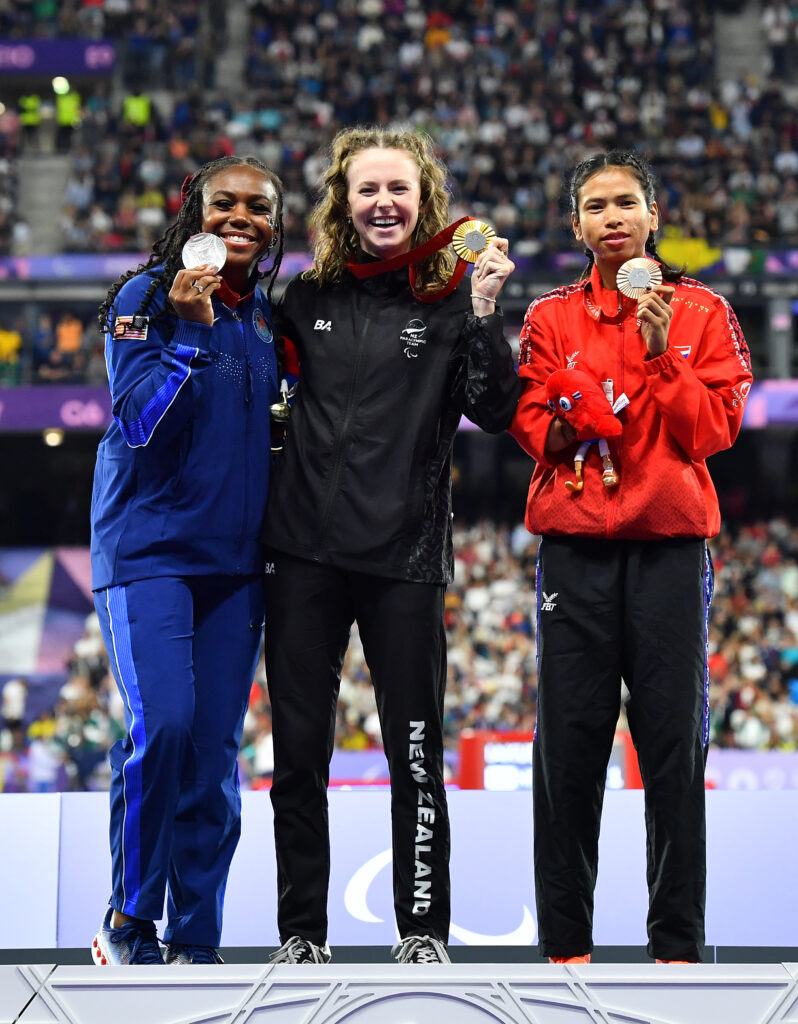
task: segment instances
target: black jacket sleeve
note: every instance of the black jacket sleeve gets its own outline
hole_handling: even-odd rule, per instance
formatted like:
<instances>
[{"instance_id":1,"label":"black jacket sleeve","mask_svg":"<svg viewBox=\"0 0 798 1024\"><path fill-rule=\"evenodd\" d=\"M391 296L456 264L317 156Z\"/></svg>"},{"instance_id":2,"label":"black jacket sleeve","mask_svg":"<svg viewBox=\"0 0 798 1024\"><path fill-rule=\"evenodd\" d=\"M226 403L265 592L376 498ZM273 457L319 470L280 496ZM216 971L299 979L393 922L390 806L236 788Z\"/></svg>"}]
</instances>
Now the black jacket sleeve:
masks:
<instances>
[{"instance_id":1,"label":"black jacket sleeve","mask_svg":"<svg viewBox=\"0 0 798 1024\"><path fill-rule=\"evenodd\" d=\"M467 312L458 345L453 355L454 371L452 396L456 405L469 419L486 432L499 433L508 427L514 415L520 396L520 384L511 349L503 333L503 315L497 306L496 313L486 317L480 317L471 312Z\"/></svg>"}]
</instances>

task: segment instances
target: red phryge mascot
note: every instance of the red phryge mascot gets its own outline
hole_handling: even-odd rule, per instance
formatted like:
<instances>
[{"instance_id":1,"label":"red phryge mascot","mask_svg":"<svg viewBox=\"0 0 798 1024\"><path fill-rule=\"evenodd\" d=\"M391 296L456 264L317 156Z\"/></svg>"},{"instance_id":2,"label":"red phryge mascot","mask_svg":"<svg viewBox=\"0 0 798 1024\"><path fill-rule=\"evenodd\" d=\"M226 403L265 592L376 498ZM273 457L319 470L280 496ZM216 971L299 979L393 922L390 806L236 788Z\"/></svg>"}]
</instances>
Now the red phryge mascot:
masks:
<instances>
[{"instance_id":1,"label":"red phryge mascot","mask_svg":"<svg viewBox=\"0 0 798 1024\"><path fill-rule=\"evenodd\" d=\"M598 442L603 468L602 481L605 487L615 487L619 479L612 462L606 438L621 436L622 426L615 414L629 402L623 394L613 405L603 387L585 372L574 369L562 369L552 372L546 383L546 393L547 403L552 412L571 426L575 432L575 439L582 442L574 458L576 482L565 482L566 490L577 492L583 489L583 464L591 443Z\"/></svg>"}]
</instances>

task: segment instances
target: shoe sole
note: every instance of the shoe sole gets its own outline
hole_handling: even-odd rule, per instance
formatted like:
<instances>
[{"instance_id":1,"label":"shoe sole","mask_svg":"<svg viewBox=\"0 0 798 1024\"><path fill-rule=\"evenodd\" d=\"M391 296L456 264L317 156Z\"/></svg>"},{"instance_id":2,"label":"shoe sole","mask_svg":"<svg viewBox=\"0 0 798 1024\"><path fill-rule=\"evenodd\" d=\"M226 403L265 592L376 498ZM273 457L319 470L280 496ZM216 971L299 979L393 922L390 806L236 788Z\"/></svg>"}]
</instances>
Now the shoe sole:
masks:
<instances>
[{"instance_id":1,"label":"shoe sole","mask_svg":"<svg viewBox=\"0 0 798 1024\"><path fill-rule=\"evenodd\" d=\"M101 942L101 933L97 933L92 944L92 963L96 966L108 966L109 964L108 960L102 949Z\"/></svg>"}]
</instances>

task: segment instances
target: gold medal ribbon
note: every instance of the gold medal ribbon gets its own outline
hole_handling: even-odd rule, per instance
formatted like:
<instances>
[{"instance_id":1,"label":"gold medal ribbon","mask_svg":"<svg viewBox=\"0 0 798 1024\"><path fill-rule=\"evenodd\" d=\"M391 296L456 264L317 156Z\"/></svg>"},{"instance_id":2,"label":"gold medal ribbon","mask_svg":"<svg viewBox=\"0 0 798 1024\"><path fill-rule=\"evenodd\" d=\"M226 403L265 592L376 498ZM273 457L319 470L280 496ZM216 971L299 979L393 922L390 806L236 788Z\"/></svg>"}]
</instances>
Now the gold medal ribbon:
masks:
<instances>
[{"instance_id":1,"label":"gold medal ribbon","mask_svg":"<svg viewBox=\"0 0 798 1024\"><path fill-rule=\"evenodd\" d=\"M419 263L451 242L459 226L474 220L467 216L455 222L416 248L387 259L363 264L347 263L347 268L357 279L365 279L408 266L411 290L418 301L426 303L437 301L452 292L462 279L470 261L457 256L458 262L450 279L444 287L432 293L419 293L416 289L416 273L414 264Z\"/></svg>"}]
</instances>

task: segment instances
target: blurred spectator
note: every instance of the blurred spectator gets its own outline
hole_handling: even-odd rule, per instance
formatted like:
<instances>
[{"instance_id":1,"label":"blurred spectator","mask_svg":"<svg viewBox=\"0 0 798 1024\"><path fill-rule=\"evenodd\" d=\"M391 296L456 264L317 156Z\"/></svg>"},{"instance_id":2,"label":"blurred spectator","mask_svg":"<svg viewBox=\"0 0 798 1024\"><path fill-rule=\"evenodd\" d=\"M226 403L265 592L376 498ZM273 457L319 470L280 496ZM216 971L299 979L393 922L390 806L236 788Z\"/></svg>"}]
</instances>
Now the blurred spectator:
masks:
<instances>
[{"instance_id":1,"label":"blurred spectator","mask_svg":"<svg viewBox=\"0 0 798 1024\"><path fill-rule=\"evenodd\" d=\"M60 318L55 329L57 349L62 353L73 354L79 351L82 345L83 327L82 321L70 311L65 311Z\"/></svg>"},{"instance_id":2,"label":"blurred spectator","mask_svg":"<svg viewBox=\"0 0 798 1024\"><path fill-rule=\"evenodd\" d=\"M20 383L20 373L21 369L20 352L22 345L22 336L19 330L13 325L10 329L0 326L0 386L8 386Z\"/></svg>"},{"instance_id":3,"label":"blurred spectator","mask_svg":"<svg viewBox=\"0 0 798 1024\"><path fill-rule=\"evenodd\" d=\"M775 0L775 2L767 3L762 11L761 22L770 53L772 78L783 79L787 77L790 43L794 40L795 24L793 13L790 5L784 0Z\"/></svg>"},{"instance_id":4,"label":"blurred spectator","mask_svg":"<svg viewBox=\"0 0 798 1024\"><path fill-rule=\"evenodd\" d=\"M0 700L0 710L3 720L3 727L12 732L22 726L25 716L28 688L28 680L23 677L9 679L2 687L2 696Z\"/></svg>"},{"instance_id":5,"label":"blurred spectator","mask_svg":"<svg viewBox=\"0 0 798 1024\"><path fill-rule=\"evenodd\" d=\"M28 743L28 758L27 762L28 790L32 792L51 792L60 788L61 774L65 759L63 750L56 738L56 721L49 712L43 712L29 728L27 733Z\"/></svg>"}]
</instances>

